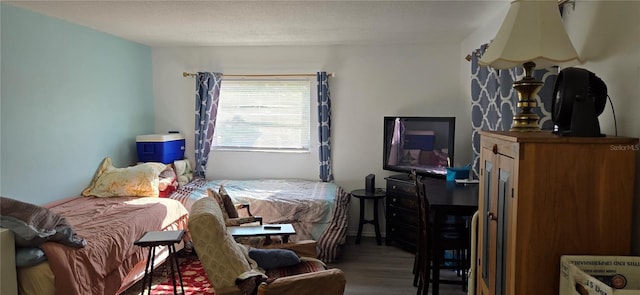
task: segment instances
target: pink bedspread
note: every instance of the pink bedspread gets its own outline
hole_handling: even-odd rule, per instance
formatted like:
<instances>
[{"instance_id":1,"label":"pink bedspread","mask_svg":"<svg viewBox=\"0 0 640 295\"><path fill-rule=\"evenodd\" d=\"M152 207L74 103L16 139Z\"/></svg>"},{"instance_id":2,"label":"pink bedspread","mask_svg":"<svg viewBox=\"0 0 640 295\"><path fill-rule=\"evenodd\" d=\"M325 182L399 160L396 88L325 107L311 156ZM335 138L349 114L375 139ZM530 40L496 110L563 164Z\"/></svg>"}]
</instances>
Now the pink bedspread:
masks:
<instances>
[{"instance_id":1,"label":"pink bedspread","mask_svg":"<svg viewBox=\"0 0 640 295\"><path fill-rule=\"evenodd\" d=\"M59 204L50 209L66 218L78 235L86 239L88 245L84 248L71 248L58 243L47 242L41 246L46 255L51 268L55 276L56 295L116 294L122 284L124 278L135 265L146 258L147 249L132 244L147 231L162 230L177 222L179 228L186 228L188 212L181 203L172 199L123 197L109 198L81 197Z\"/></svg>"}]
</instances>

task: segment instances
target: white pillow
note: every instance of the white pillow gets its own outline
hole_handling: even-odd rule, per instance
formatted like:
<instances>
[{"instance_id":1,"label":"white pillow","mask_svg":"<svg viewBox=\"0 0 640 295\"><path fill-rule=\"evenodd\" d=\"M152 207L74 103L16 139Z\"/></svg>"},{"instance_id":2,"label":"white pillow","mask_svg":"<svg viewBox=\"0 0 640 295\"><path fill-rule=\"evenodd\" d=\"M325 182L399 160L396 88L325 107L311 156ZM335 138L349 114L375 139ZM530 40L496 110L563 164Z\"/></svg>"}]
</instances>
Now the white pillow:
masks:
<instances>
[{"instance_id":1,"label":"white pillow","mask_svg":"<svg viewBox=\"0 0 640 295\"><path fill-rule=\"evenodd\" d=\"M180 186L186 185L188 183L193 179L193 171L188 160L176 160L178 161L174 161L175 171L176 172L179 185Z\"/></svg>"},{"instance_id":2,"label":"white pillow","mask_svg":"<svg viewBox=\"0 0 640 295\"><path fill-rule=\"evenodd\" d=\"M117 168L112 166L111 158L107 157L103 161L90 184L82 193L83 196L110 197L126 196L155 197L159 197L159 175L167 167L164 164L151 162L125 168Z\"/></svg>"}]
</instances>

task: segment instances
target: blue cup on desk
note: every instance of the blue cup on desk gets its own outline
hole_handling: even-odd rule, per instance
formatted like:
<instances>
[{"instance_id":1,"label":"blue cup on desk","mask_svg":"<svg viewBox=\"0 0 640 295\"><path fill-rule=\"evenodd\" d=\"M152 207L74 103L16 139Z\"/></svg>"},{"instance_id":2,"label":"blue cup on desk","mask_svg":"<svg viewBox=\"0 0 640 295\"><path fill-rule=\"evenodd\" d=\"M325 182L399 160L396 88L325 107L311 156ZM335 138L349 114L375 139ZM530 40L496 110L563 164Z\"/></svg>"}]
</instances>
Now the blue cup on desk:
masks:
<instances>
[{"instance_id":1,"label":"blue cup on desk","mask_svg":"<svg viewBox=\"0 0 640 295\"><path fill-rule=\"evenodd\" d=\"M468 166L460 167L448 167L446 168L447 172L446 177L447 182L454 182L456 178L457 179L468 179L470 170L470 165L466 165Z\"/></svg>"}]
</instances>

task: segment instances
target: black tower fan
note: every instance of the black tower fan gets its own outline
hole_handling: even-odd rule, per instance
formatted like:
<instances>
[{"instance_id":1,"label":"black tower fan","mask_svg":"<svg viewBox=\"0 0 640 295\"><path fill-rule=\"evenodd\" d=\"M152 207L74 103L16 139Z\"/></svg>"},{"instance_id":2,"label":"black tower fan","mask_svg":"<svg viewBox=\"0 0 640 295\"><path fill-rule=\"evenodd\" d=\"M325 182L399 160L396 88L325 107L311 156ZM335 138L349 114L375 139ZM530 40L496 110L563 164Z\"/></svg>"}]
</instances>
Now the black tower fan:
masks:
<instances>
[{"instance_id":1,"label":"black tower fan","mask_svg":"<svg viewBox=\"0 0 640 295\"><path fill-rule=\"evenodd\" d=\"M603 111L605 107L607 95L607 88L605 83L592 72L584 69L571 67L561 70L559 73L554 87L552 109L552 119L555 125L554 133L564 136L581 137L601 137L606 135L600 133L600 128L598 117Z\"/></svg>"}]
</instances>

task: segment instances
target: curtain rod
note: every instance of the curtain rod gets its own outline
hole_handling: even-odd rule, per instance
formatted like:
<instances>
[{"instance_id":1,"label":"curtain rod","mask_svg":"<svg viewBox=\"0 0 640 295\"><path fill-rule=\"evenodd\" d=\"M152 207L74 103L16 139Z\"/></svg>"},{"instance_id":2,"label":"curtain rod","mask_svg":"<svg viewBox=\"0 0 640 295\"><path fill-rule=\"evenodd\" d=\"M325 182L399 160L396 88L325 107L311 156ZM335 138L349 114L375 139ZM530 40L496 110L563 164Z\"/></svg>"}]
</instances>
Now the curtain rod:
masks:
<instances>
[{"instance_id":1,"label":"curtain rod","mask_svg":"<svg viewBox=\"0 0 640 295\"><path fill-rule=\"evenodd\" d=\"M314 74L241 74L224 74L221 76L226 77L245 77L249 78L254 77L316 77L316 76L315 72ZM183 72L183 77L194 77L198 74L193 73ZM335 73L327 73L328 78L329 77L335 77Z\"/></svg>"}]
</instances>

